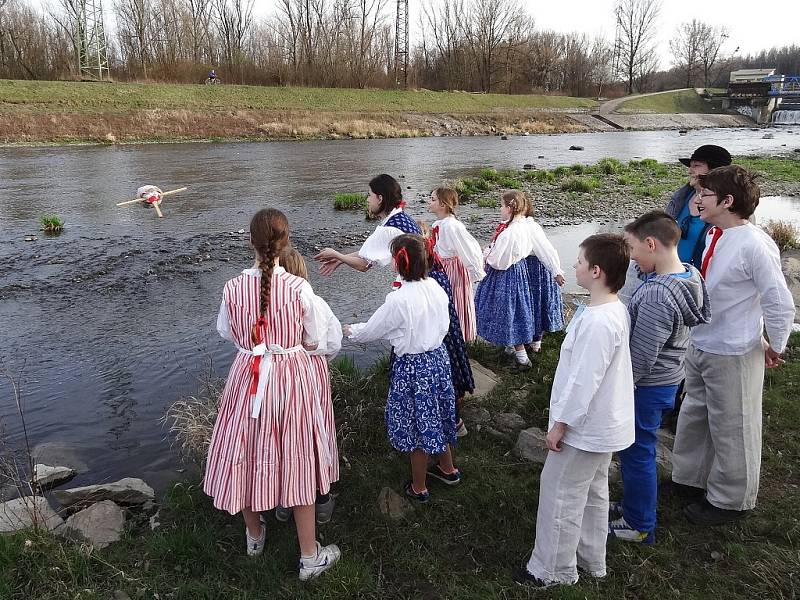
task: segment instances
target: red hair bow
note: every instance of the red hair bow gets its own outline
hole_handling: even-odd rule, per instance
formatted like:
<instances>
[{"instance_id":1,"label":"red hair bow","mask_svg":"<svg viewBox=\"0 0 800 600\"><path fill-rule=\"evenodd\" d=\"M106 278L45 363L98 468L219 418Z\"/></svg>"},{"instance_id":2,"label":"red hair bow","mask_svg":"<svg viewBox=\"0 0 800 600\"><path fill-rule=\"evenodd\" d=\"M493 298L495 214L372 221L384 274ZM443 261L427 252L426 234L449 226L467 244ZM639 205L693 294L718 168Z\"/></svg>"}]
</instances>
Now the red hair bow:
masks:
<instances>
[{"instance_id":1,"label":"red hair bow","mask_svg":"<svg viewBox=\"0 0 800 600\"><path fill-rule=\"evenodd\" d=\"M259 355L255 356L250 368L252 377L249 393L251 397L256 395L258 388L261 361L263 357ZM252 330L252 340L255 346L260 345L264 340L264 336L267 326L267 319L262 314L257 321Z\"/></svg>"},{"instance_id":2,"label":"red hair bow","mask_svg":"<svg viewBox=\"0 0 800 600\"><path fill-rule=\"evenodd\" d=\"M407 273L410 269L410 260L407 251L405 247L401 247L393 257L398 267L398 271L400 271L400 266L399 262L401 257L405 262L405 270Z\"/></svg>"}]
</instances>

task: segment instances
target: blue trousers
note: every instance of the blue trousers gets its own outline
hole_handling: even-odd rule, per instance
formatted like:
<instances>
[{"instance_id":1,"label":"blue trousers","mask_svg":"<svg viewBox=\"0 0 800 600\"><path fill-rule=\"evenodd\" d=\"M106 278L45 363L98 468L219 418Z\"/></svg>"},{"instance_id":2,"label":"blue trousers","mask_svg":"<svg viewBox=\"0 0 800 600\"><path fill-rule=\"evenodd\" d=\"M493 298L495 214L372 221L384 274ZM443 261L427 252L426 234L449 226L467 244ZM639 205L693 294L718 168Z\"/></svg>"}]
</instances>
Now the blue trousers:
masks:
<instances>
[{"instance_id":1,"label":"blue trousers","mask_svg":"<svg viewBox=\"0 0 800 600\"><path fill-rule=\"evenodd\" d=\"M664 411L672 409L678 385L663 386L636 387L634 395L635 405L635 442L628 448L618 453L624 490L622 505L623 514L626 522L635 529L642 532L651 532L655 530L657 499L656 447L658 441L657 433Z\"/></svg>"}]
</instances>

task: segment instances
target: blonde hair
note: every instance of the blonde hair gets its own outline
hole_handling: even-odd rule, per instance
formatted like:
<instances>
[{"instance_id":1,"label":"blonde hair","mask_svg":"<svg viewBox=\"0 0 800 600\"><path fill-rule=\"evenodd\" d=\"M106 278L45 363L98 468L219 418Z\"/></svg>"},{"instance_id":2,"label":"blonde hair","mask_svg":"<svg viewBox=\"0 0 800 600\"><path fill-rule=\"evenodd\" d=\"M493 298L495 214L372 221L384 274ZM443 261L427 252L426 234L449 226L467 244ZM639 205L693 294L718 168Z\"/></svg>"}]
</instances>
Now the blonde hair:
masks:
<instances>
[{"instance_id":1,"label":"blonde hair","mask_svg":"<svg viewBox=\"0 0 800 600\"><path fill-rule=\"evenodd\" d=\"M458 206L458 195L456 191L450 188L444 187L438 187L433 190L433 194L435 194L436 198L442 206L446 208L450 214L455 214L456 207Z\"/></svg>"},{"instance_id":2,"label":"blonde hair","mask_svg":"<svg viewBox=\"0 0 800 600\"><path fill-rule=\"evenodd\" d=\"M308 280L308 273L305 261L300 253L293 246L287 246L281 253L279 257L279 264L289 273L302 278Z\"/></svg>"},{"instance_id":3,"label":"blonde hair","mask_svg":"<svg viewBox=\"0 0 800 600\"><path fill-rule=\"evenodd\" d=\"M511 190L503 193L501 197L503 204L511 209L512 219L520 214L526 215L529 209L530 204L525 194L521 191Z\"/></svg>"}]
</instances>

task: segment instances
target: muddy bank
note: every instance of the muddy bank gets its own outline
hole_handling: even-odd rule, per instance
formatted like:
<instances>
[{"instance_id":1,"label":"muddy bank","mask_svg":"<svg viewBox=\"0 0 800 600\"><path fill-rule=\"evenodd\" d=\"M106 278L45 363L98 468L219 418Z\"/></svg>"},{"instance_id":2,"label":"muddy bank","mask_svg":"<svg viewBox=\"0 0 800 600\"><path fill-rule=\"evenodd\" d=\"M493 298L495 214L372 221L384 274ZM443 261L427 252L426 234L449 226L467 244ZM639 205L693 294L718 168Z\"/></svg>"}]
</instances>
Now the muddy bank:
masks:
<instances>
[{"instance_id":1,"label":"muddy bank","mask_svg":"<svg viewBox=\"0 0 800 600\"><path fill-rule=\"evenodd\" d=\"M267 141L279 140L408 138L419 137L552 134L606 131L611 127L580 109L496 109L483 113L457 114L432 114L412 112L358 112L235 110L202 111L183 109L154 109L119 112L76 112L46 109L0 112L0 139L4 145L25 144L124 143L239 140ZM641 130L752 126L752 122L740 116L721 115L613 115L623 129Z\"/></svg>"}]
</instances>

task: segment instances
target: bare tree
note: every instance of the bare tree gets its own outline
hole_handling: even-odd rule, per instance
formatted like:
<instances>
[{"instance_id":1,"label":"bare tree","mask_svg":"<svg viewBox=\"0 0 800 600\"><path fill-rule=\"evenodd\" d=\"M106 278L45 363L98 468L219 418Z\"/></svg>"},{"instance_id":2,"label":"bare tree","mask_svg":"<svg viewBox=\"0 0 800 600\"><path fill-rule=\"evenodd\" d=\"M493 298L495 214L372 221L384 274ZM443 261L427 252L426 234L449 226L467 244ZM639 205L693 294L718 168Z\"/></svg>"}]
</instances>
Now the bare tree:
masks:
<instances>
[{"instance_id":1,"label":"bare tree","mask_svg":"<svg viewBox=\"0 0 800 600\"><path fill-rule=\"evenodd\" d=\"M657 61L655 53L654 40L656 33L656 26L661 7L661 0L621 0L616 9L616 21L620 36L619 42L620 46L617 50L621 69L627 80L627 93L632 95L635 81L645 79L655 68Z\"/></svg>"},{"instance_id":2,"label":"bare tree","mask_svg":"<svg viewBox=\"0 0 800 600\"><path fill-rule=\"evenodd\" d=\"M705 23L694 19L690 22L685 22L677 27L675 36L669 43L675 66L684 73L684 88L692 87L695 73L699 67L700 50L703 39L709 33L710 27Z\"/></svg>"},{"instance_id":3,"label":"bare tree","mask_svg":"<svg viewBox=\"0 0 800 600\"><path fill-rule=\"evenodd\" d=\"M707 26L707 31L700 43L698 57L703 74L704 87L708 87L711 77L711 72L719 57L720 51L724 42L728 37L727 29L723 27L713 27Z\"/></svg>"},{"instance_id":4,"label":"bare tree","mask_svg":"<svg viewBox=\"0 0 800 600\"><path fill-rule=\"evenodd\" d=\"M244 76L243 67L245 55L244 51L247 36L251 33L253 22L252 16L254 0L213 0L213 6L215 22L223 47L226 64L231 73L238 71L240 83L244 83Z\"/></svg>"}]
</instances>

